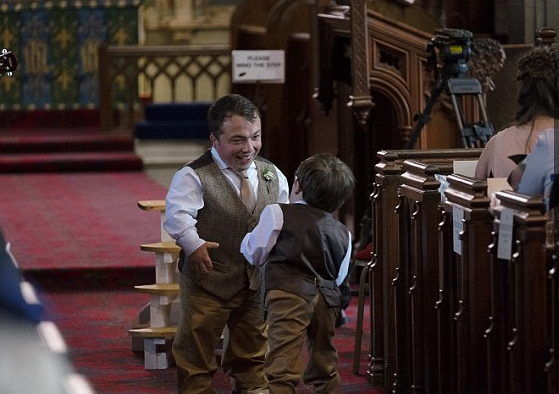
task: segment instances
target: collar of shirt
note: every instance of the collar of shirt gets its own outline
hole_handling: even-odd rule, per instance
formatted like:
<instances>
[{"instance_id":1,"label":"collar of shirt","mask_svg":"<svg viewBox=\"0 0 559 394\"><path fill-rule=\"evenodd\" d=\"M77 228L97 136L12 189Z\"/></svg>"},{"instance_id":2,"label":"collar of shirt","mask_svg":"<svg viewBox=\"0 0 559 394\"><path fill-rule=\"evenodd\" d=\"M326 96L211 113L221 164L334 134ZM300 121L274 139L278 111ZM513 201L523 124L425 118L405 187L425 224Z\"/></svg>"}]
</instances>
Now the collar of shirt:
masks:
<instances>
[{"instance_id":1,"label":"collar of shirt","mask_svg":"<svg viewBox=\"0 0 559 394\"><path fill-rule=\"evenodd\" d=\"M240 187L240 180L237 174L231 170L227 164L222 160L217 151L214 147L211 147L211 151L212 157L220 169L233 184L238 188ZM254 161L253 161L247 170L247 174L252 185L254 190L257 190L258 184L257 170Z\"/></svg>"}]
</instances>

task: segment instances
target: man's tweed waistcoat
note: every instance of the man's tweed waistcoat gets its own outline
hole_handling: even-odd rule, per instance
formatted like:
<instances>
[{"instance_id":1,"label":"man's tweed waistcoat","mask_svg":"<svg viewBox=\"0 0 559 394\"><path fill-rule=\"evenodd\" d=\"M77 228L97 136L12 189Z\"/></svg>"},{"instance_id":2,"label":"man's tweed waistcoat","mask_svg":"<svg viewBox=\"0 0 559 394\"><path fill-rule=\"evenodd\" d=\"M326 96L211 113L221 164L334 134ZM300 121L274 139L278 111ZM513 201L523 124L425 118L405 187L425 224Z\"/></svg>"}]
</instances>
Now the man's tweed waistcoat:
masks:
<instances>
[{"instance_id":1,"label":"man's tweed waistcoat","mask_svg":"<svg viewBox=\"0 0 559 394\"><path fill-rule=\"evenodd\" d=\"M284 216L284 223L276 243L270 252L263 267L263 284L264 288L263 297L268 290L277 289L287 291L298 295L310 302L318 292L323 294L328 304L332 307L339 307L341 303L341 293L335 282L340 270L341 263L348 249L349 239L348 229L330 213L308 205L300 204L279 204Z\"/></svg>"},{"instance_id":2,"label":"man's tweed waistcoat","mask_svg":"<svg viewBox=\"0 0 559 394\"><path fill-rule=\"evenodd\" d=\"M250 289L259 290L260 285L258 272L244 258L240 252L240 244L244 235L255 227L262 211L266 205L277 202L279 190L278 176L272 163L260 157L255 159L259 180L257 195L257 204L252 215L248 210L241 199L238 192L222 172L212 158L210 150L188 165L196 172L202 182L204 207L198 211L196 228L200 237L206 241L219 242L219 248L209 249L209 254L215 265L208 275L197 275L191 270L183 270L187 278L187 282L193 282L213 294L223 299L229 299L242 289L250 285ZM263 171L274 174L273 179L266 180L262 176Z\"/></svg>"}]
</instances>

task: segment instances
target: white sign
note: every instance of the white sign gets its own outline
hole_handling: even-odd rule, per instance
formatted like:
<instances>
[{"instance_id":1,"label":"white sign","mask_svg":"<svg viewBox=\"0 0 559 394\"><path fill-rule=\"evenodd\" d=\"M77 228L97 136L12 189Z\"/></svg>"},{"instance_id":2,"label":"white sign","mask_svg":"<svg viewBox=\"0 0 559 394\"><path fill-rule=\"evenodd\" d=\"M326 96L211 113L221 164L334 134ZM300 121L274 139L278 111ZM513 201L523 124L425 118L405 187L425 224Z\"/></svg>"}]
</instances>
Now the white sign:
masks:
<instances>
[{"instance_id":1,"label":"white sign","mask_svg":"<svg viewBox=\"0 0 559 394\"><path fill-rule=\"evenodd\" d=\"M282 50L232 50L232 79L233 83L252 83L256 82L277 83L283 83L285 79L285 52Z\"/></svg>"},{"instance_id":2,"label":"white sign","mask_svg":"<svg viewBox=\"0 0 559 394\"><path fill-rule=\"evenodd\" d=\"M464 211L457 207L453 207L453 248L454 252L458 254L458 255L462 255L462 244L461 235L464 229Z\"/></svg>"},{"instance_id":3,"label":"white sign","mask_svg":"<svg viewBox=\"0 0 559 394\"><path fill-rule=\"evenodd\" d=\"M497 258L502 259L511 260L512 256L513 231L514 213L512 209L507 208L503 208L501 212L499 228Z\"/></svg>"},{"instance_id":4,"label":"white sign","mask_svg":"<svg viewBox=\"0 0 559 394\"><path fill-rule=\"evenodd\" d=\"M459 174L472 178L476 177L475 176L475 169L477 165L477 160L471 160L473 161L466 160L462 160L464 161L453 161L453 171L455 174Z\"/></svg>"}]
</instances>

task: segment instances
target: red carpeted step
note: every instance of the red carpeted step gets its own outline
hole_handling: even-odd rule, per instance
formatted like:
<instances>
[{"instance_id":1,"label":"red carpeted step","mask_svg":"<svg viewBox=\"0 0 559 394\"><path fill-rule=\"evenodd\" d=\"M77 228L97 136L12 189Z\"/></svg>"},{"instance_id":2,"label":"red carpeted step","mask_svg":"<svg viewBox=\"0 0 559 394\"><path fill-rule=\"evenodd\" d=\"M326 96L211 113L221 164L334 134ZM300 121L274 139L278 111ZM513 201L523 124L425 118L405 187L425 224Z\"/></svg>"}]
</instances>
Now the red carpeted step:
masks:
<instances>
[{"instance_id":1,"label":"red carpeted step","mask_svg":"<svg viewBox=\"0 0 559 394\"><path fill-rule=\"evenodd\" d=\"M85 135L62 135L44 134L30 135L23 133L23 135L0 136L0 154L33 153L75 152L84 151L134 151L134 142L132 138L121 136Z\"/></svg>"},{"instance_id":2,"label":"red carpeted step","mask_svg":"<svg viewBox=\"0 0 559 394\"><path fill-rule=\"evenodd\" d=\"M24 154L16 154L0 155L0 173L52 172L104 171L138 171L143 169L143 163L141 158L134 153L130 152L75 152L71 153L62 153L48 154L44 153Z\"/></svg>"},{"instance_id":3,"label":"red carpeted step","mask_svg":"<svg viewBox=\"0 0 559 394\"><path fill-rule=\"evenodd\" d=\"M24 130L20 129L2 130L0 134L0 173L53 172L132 171L143 170L143 164L141 158L134 153L134 142L132 136L118 135L105 135L90 127L59 129L45 128Z\"/></svg>"}]
</instances>

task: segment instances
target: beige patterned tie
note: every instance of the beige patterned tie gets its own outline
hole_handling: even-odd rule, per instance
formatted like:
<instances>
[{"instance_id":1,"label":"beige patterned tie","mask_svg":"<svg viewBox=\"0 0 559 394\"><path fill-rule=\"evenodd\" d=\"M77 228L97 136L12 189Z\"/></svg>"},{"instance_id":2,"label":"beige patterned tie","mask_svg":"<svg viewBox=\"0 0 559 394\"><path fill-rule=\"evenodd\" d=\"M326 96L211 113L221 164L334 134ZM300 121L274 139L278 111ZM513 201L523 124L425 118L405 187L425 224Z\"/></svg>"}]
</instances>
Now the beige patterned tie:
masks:
<instances>
[{"instance_id":1,"label":"beige patterned tie","mask_svg":"<svg viewBox=\"0 0 559 394\"><path fill-rule=\"evenodd\" d=\"M256 204L256 197L253 189L251 184L246 170L240 172L233 170L239 177L241 181L240 192L241 198L248 209L251 213L254 211Z\"/></svg>"}]
</instances>

